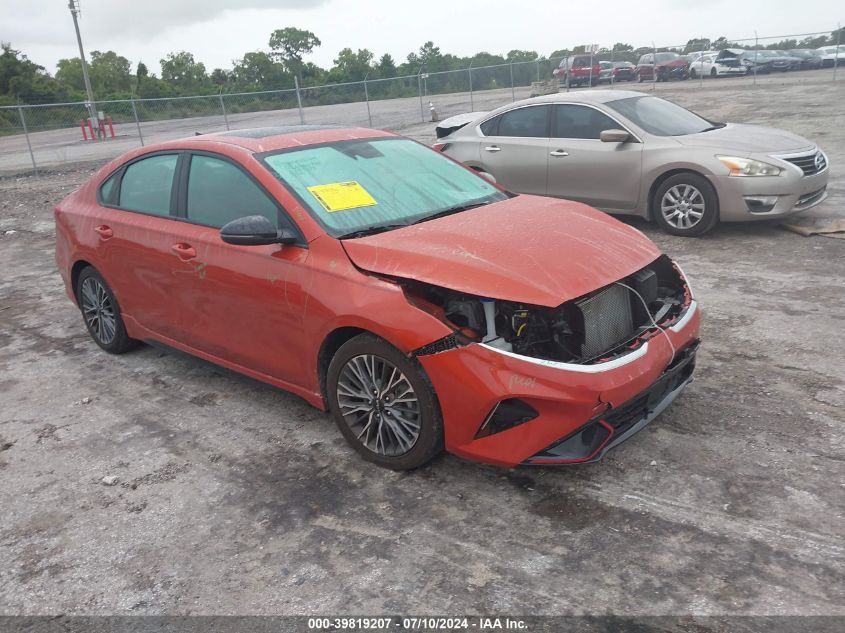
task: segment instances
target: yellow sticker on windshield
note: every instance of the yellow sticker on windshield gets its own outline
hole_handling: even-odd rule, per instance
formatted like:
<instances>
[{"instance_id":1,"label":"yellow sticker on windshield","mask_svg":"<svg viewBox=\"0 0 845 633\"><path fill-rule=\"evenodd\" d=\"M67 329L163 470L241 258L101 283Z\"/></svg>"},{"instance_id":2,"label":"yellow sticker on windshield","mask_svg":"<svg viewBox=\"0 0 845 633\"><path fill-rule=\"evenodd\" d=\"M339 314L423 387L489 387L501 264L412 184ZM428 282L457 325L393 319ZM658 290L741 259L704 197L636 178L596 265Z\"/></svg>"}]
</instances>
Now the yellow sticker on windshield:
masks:
<instances>
[{"instance_id":1,"label":"yellow sticker on windshield","mask_svg":"<svg viewBox=\"0 0 845 633\"><path fill-rule=\"evenodd\" d=\"M370 206L377 205L376 200L357 181L350 181L306 187L329 213L334 212Z\"/></svg>"}]
</instances>

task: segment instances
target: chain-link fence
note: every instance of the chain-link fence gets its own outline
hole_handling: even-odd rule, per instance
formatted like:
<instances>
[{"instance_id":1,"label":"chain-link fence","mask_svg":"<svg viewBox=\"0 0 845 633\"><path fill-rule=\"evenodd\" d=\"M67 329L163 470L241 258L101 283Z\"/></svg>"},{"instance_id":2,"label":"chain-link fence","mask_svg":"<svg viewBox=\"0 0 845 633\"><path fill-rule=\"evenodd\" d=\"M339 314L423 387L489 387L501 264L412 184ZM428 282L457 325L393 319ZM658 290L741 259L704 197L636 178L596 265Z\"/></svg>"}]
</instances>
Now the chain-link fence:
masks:
<instances>
[{"instance_id":1,"label":"chain-link fence","mask_svg":"<svg viewBox=\"0 0 845 633\"><path fill-rule=\"evenodd\" d=\"M798 59L788 53L817 36L829 36L832 31L734 40L718 49L735 51L740 69L727 70L712 60L719 51L711 51L711 42L703 38L672 46L649 43L639 48L588 46L566 57L513 61L491 65L474 65L458 70L430 70L421 65L416 74L318 86L301 86L280 90L169 98L98 101L89 109L88 103L0 106L0 173L33 170L81 161L110 158L138 146L193 135L233 129L308 124L357 125L399 130L465 112L489 110L509 102L550 91L588 89L590 85L610 89L639 84L638 89L658 92L673 79L688 80L685 87L692 89L719 85L714 79L735 75L745 88L775 89L782 72L808 71L807 80L825 82L845 78L845 45L840 41L821 47L811 61ZM648 64L637 66L649 56L661 60L661 53L682 57L687 69L679 73L648 72ZM569 68L573 55L589 58L588 75ZM626 61L630 66L630 73L613 73L613 68ZM782 43L785 51L768 49ZM560 67L559 76L552 74Z\"/></svg>"}]
</instances>

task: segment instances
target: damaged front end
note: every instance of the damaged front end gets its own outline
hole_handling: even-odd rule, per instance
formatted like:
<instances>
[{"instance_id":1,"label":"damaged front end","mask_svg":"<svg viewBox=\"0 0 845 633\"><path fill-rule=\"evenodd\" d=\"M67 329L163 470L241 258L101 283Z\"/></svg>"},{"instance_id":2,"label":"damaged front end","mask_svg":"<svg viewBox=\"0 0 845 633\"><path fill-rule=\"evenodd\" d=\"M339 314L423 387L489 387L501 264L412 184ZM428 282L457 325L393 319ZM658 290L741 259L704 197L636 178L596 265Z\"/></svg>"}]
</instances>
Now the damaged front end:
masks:
<instances>
[{"instance_id":1,"label":"damaged front end","mask_svg":"<svg viewBox=\"0 0 845 633\"><path fill-rule=\"evenodd\" d=\"M645 341L680 319L691 303L692 297L682 273L670 259L663 255L648 266L625 278L586 295L550 308L470 295L412 280L400 280L411 303L439 317L455 330L454 334L414 351L415 356L437 353L462 344L480 343L504 352L552 363L588 365L606 362L637 349Z\"/></svg>"},{"instance_id":2,"label":"damaged front end","mask_svg":"<svg viewBox=\"0 0 845 633\"><path fill-rule=\"evenodd\" d=\"M666 256L661 256L631 275L552 308L470 295L413 280L398 280L409 302L450 326L452 334L410 352L426 370L436 386L445 422L447 448L456 455L506 466L593 462L655 418L690 382L694 367L699 323L695 302L683 272Z\"/></svg>"}]
</instances>

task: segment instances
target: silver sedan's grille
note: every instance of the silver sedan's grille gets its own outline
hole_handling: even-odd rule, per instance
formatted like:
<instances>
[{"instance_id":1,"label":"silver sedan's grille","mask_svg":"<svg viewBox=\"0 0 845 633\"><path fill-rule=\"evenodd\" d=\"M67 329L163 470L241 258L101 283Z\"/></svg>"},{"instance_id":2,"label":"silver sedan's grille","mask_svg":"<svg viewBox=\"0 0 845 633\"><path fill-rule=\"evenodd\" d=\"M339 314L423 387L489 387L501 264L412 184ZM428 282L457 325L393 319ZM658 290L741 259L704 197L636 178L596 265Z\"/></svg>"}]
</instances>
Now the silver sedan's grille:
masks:
<instances>
[{"instance_id":1,"label":"silver sedan's grille","mask_svg":"<svg viewBox=\"0 0 845 633\"><path fill-rule=\"evenodd\" d=\"M585 333L582 348L582 355L586 358L592 358L611 349L631 336L634 330L631 302L627 289L622 286L613 285L601 291L594 295L576 303L583 316Z\"/></svg>"},{"instance_id":2,"label":"silver sedan's grille","mask_svg":"<svg viewBox=\"0 0 845 633\"><path fill-rule=\"evenodd\" d=\"M800 168L805 176L809 176L814 175L822 171L828 166L824 155L821 151L817 151L808 154L799 156L783 157L784 160L793 164Z\"/></svg>"}]
</instances>

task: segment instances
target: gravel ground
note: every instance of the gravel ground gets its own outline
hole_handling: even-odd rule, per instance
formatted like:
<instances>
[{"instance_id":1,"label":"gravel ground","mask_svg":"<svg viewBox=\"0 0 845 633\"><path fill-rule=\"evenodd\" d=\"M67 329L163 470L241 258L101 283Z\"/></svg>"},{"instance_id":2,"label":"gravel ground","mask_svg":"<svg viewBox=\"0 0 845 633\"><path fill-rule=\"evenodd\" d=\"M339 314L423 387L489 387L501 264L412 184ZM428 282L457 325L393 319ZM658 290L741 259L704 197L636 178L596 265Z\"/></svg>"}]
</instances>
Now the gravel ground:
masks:
<instances>
[{"instance_id":1,"label":"gravel ground","mask_svg":"<svg viewBox=\"0 0 845 633\"><path fill-rule=\"evenodd\" d=\"M802 615L845 615L843 416L845 405L845 241L821 237L804 238L770 225L723 226L701 240L676 239L632 219L691 275L705 315L697 380L658 420L596 465L556 470L499 470L445 456L420 471L400 475L365 464L348 448L328 417L293 396L187 357L147 347L120 357L106 355L88 338L78 312L67 299L54 266L51 207L96 168L86 164L33 177L0 178L0 614L204 614L425 613ZM811 216L845 216L844 86L786 79L765 94L737 87L661 85L661 92L714 118L781 126L820 142L831 158L831 198ZM431 140L431 125L401 128L418 139Z\"/></svg>"}]
</instances>

